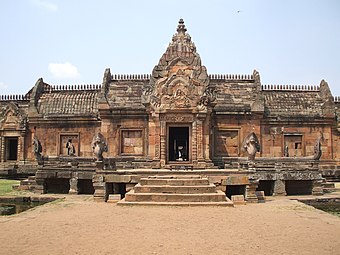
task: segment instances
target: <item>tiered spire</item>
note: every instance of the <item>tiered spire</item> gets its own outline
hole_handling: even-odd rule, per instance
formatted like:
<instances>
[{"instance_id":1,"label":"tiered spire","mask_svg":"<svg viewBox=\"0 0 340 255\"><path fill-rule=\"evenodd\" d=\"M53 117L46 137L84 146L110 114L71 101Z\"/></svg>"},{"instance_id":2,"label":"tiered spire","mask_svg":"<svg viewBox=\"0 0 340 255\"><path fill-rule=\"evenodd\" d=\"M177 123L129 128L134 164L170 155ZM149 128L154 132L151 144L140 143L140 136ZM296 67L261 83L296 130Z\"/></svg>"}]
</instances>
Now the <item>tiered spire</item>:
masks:
<instances>
[{"instance_id":1,"label":"tiered spire","mask_svg":"<svg viewBox=\"0 0 340 255\"><path fill-rule=\"evenodd\" d=\"M166 51L163 55L161 59L159 64L165 66L170 61L179 57L184 58L190 63L191 63L195 60L199 61L194 64L196 65L200 65L200 58L196 51L196 47L195 45L191 40L191 36L186 32L187 30L184 23L183 19L180 19L178 23L177 31L178 32L173 35L172 40L169 44Z\"/></svg>"},{"instance_id":2,"label":"tiered spire","mask_svg":"<svg viewBox=\"0 0 340 255\"><path fill-rule=\"evenodd\" d=\"M184 24L184 20L181 18L179 21L178 27L177 30L178 34L182 34L184 35L186 33L187 29L186 29Z\"/></svg>"}]
</instances>

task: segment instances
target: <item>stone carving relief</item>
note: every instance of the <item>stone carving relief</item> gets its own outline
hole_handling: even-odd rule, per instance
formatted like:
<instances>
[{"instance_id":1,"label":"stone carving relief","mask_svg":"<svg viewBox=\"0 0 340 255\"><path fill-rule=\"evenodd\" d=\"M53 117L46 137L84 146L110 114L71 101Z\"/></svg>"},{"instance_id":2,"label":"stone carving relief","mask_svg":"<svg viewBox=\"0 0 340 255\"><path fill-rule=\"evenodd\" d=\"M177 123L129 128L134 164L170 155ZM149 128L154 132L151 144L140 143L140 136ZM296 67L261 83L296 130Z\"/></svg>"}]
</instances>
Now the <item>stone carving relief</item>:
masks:
<instances>
[{"instance_id":1,"label":"stone carving relief","mask_svg":"<svg viewBox=\"0 0 340 255\"><path fill-rule=\"evenodd\" d=\"M93 153L96 155L97 161L102 161L103 159L103 152L107 152L108 150L108 148L106 140L103 135L99 132L93 137L92 144Z\"/></svg>"},{"instance_id":2,"label":"stone carving relief","mask_svg":"<svg viewBox=\"0 0 340 255\"><path fill-rule=\"evenodd\" d=\"M248 155L248 159L250 160L254 160L255 158L256 152L260 152L260 144L258 139L255 133L253 132L246 136L242 144L243 151L246 151Z\"/></svg>"},{"instance_id":3,"label":"stone carving relief","mask_svg":"<svg viewBox=\"0 0 340 255\"><path fill-rule=\"evenodd\" d=\"M196 52L196 48L190 37L186 32L183 20L180 20L177 30L177 33L173 36L172 41L158 63L153 70L149 84L145 86L143 90L142 101L145 106L151 110L162 112L169 109L196 109L200 112L206 111L209 104L216 100L215 92L213 87L209 86L209 79L205 66L201 65L200 55Z\"/></svg>"},{"instance_id":4,"label":"stone carving relief","mask_svg":"<svg viewBox=\"0 0 340 255\"><path fill-rule=\"evenodd\" d=\"M22 129L26 128L26 122L27 122L26 118L25 113L18 108L18 106L11 102L8 104L0 110L0 128L11 128Z\"/></svg>"},{"instance_id":5,"label":"stone carving relief","mask_svg":"<svg viewBox=\"0 0 340 255\"><path fill-rule=\"evenodd\" d=\"M193 115L187 114L167 114L165 115L161 115L160 118L161 121L172 122L193 122L194 120Z\"/></svg>"}]
</instances>

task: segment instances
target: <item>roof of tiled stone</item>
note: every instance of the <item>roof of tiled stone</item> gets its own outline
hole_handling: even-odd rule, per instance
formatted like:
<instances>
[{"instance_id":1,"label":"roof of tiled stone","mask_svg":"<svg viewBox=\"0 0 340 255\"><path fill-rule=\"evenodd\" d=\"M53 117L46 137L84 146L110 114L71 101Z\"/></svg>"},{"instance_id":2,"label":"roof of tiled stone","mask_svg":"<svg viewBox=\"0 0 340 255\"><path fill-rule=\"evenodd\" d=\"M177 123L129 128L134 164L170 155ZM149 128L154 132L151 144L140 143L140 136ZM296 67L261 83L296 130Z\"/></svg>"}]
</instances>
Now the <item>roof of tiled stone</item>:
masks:
<instances>
[{"instance_id":1,"label":"roof of tiled stone","mask_svg":"<svg viewBox=\"0 0 340 255\"><path fill-rule=\"evenodd\" d=\"M37 108L39 113L45 115L88 115L96 115L98 111L97 104L97 94L100 92L97 90L75 90L71 91L65 90L59 91L52 91L43 93L40 98L38 102Z\"/></svg>"},{"instance_id":2,"label":"roof of tiled stone","mask_svg":"<svg viewBox=\"0 0 340 255\"><path fill-rule=\"evenodd\" d=\"M238 80L234 80L216 81L211 80L211 84L214 84L216 89L216 98L214 110L217 112L238 113L243 112L251 112L251 106L254 102L257 96L256 86L253 81L251 76L248 80L242 79Z\"/></svg>"},{"instance_id":3,"label":"roof of tiled stone","mask_svg":"<svg viewBox=\"0 0 340 255\"><path fill-rule=\"evenodd\" d=\"M140 79L113 80L110 84L109 91L107 96L109 104L111 108L116 108L123 109L121 108L140 110L145 108L141 101L141 98L144 85L149 83L149 79L140 78Z\"/></svg>"},{"instance_id":4,"label":"roof of tiled stone","mask_svg":"<svg viewBox=\"0 0 340 255\"><path fill-rule=\"evenodd\" d=\"M299 116L316 117L322 115L322 104L323 102L318 91L263 91L265 108L265 113L269 116L277 115L280 116Z\"/></svg>"}]
</instances>

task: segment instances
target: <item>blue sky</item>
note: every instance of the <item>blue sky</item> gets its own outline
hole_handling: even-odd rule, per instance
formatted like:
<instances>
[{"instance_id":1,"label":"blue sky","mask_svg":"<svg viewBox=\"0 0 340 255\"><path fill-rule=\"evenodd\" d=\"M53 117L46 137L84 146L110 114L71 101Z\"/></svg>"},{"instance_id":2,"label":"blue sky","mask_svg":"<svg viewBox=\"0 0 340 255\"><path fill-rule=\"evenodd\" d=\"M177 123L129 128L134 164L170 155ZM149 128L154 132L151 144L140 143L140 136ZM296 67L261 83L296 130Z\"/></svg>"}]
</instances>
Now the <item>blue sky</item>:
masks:
<instances>
[{"instance_id":1,"label":"blue sky","mask_svg":"<svg viewBox=\"0 0 340 255\"><path fill-rule=\"evenodd\" d=\"M57 85L64 84L101 84L105 68L109 67L112 74L129 73L143 74L151 72L166 48L176 30L179 18L183 18L189 33L195 43L203 63L211 74L251 74L254 68L258 70L263 84L281 84L318 85L323 78L328 82L334 95L340 95L340 0L287 0L283 1L264 0L260 1L254 0L245 1L211 0L207 1L187 0L158 1L154 0L97 0L0 0L0 94L24 94L34 85L38 78L42 77L46 83Z\"/></svg>"}]
</instances>

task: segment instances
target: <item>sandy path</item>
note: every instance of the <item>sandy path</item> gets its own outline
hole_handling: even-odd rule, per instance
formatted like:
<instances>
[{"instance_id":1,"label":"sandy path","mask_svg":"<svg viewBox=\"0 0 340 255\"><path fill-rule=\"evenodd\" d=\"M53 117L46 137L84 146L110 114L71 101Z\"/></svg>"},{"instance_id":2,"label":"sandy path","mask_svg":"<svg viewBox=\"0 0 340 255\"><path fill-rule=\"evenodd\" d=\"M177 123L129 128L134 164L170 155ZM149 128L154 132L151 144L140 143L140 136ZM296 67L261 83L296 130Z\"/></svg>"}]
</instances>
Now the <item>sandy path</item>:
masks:
<instances>
[{"instance_id":1,"label":"sandy path","mask_svg":"<svg viewBox=\"0 0 340 255\"><path fill-rule=\"evenodd\" d=\"M92 197L76 196L70 196L64 201L53 204L48 204L23 213L19 215L0 218L0 254L301 254L340 254L340 217L333 216L297 202L285 199L281 199L261 204L250 204L233 208L211 207L120 207L113 204L92 202Z\"/></svg>"}]
</instances>

